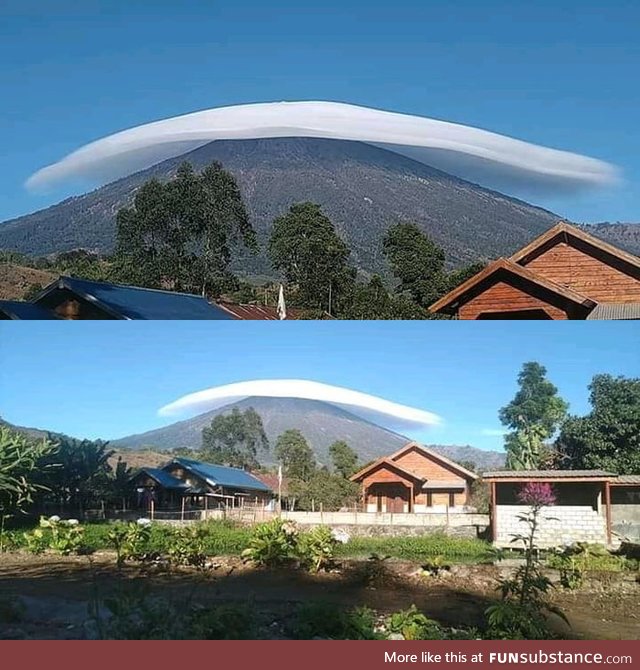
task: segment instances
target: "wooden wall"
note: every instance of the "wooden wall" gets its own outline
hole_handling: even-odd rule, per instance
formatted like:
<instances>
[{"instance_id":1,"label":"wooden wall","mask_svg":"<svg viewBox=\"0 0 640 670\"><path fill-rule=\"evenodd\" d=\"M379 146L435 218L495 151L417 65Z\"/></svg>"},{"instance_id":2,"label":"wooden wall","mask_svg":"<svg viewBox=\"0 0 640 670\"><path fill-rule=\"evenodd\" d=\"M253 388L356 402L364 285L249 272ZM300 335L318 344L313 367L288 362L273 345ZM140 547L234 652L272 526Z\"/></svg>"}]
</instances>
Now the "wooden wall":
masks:
<instances>
[{"instance_id":1,"label":"wooden wall","mask_svg":"<svg viewBox=\"0 0 640 670\"><path fill-rule=\"evenodd\" d=\"M527 263L526 267L543 277L571 288L598 302L640 302L640 270L635 272L625 265L595 251L586 254L586 249L581 249L563 242L557 244ZM591 253L598 253L595 258Z\"/></svg>"}]
</instances>

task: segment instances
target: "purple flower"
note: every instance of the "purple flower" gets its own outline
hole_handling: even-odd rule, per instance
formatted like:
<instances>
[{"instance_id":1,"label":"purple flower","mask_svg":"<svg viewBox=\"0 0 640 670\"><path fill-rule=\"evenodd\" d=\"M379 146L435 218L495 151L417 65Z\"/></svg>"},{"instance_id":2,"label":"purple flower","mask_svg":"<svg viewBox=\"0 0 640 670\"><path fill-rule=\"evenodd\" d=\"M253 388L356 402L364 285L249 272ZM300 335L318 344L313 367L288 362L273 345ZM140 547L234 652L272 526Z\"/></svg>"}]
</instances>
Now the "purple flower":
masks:
<instances>
[{"instance_id":1,"label":"purple flower","mask_svg":"<svg viewBox=\"0 0 640 670\"><path fill-rule=\"evenodd\" d=\"M518 501L523 504L535 507L540 507L551 506L555 504L557 500L553 487L549 483L539 482L527 482L517 494Z\"/></svg>"}]
</instances>

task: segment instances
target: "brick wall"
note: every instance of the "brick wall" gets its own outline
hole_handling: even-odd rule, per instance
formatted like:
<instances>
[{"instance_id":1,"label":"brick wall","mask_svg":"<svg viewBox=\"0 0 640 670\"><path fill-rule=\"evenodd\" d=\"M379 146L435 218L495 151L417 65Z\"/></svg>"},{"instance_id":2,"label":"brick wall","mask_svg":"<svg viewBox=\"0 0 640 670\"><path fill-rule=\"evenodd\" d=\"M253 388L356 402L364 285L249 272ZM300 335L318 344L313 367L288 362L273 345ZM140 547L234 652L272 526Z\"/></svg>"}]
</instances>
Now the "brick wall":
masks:
<instances>
[{"instance_id":1,"label":"brick wall","mask_svg":"<svg viewBox=\"0 0 640 670\"><path fill-rule=\"evenodd\" d=\"M536 545L541 548L548 548L571 544L577 542L586 542L607 545L606 530L606 520L600 513L587 506L555 506L542 510L539 527L536 537ZM512 542L513 535L525 533L529 527L517 517L528 512L529 507L517 505L496 505L496 545L502 547L517 547L522 545Z\"/></svg>"}]
</instances>

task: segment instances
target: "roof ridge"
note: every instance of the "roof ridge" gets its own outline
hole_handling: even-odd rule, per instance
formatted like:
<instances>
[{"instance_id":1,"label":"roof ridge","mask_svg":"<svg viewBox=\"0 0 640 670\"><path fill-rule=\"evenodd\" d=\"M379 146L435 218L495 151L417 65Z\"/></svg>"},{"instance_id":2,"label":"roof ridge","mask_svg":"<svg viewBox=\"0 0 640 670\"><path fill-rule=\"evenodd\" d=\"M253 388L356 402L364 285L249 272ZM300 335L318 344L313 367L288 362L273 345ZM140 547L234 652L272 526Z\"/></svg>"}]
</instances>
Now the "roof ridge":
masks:
<instances>
[{"instance_id":1,"label":"roof ridge","mask_svg":"<svg viewBox=\"0 0 640 670\"><path fill-rule=\"evenodd\" d=\"M196 298L203 300L209 304L212 304L203 296L197 294L174 291L167 289L158 289L147 287L143 287L126 284L122 284L110 282L104 282L66 275L61 275L56 281L64 281L68 280L85 282L90 284L109 287L131 289L135 290L174 295Z\"/></svg>"}]
</instances>

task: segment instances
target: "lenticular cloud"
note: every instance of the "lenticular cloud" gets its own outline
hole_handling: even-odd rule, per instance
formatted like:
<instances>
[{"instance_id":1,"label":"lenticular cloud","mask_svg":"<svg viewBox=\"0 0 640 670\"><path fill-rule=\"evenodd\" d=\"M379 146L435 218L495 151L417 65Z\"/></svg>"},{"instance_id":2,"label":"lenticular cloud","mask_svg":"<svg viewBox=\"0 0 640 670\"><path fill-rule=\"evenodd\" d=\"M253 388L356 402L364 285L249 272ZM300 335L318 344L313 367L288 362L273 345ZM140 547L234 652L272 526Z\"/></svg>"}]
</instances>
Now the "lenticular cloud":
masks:
<instances>
[{"instance_id":1,"label":"lenticular cloud","mask_svg":"<svg viewBox=\"0 0 640 670\"><path fill-rule=\"evenodd\" d=\"M296 137L354 140L377 145L464 177L482 180L482 175L500 174L521 185L538 182L560 188L591 187L615 182L617 170L609 164L589 157L536 145L477 128L428 118L340 103L321 102L288 102L249 104L209 109L138 126L103 138L84 146L57 162L41 169L29 178L27 186L34 189L47 188L75 180L103 181L120 177L196 148L215 140Z\"/></svg>"},{"instance_id":2,"label":"lenticular cloud","mask_svg":"<svg viewBox=\"0 0 640 670\"><path fill-rule=\"evenodd\" d=\"M392 402L379 397L341 387L305 380L274 379L239 382L211 388L184 396L160 409L159 414L163 416L171 416L205 412L248 397L281 397L317 400L348 408L354 414L377 417L388 420L397 426L410 427L421 427L435 425L441 422L436 414L408 406Z\"/></svg>"}]
</instances>

